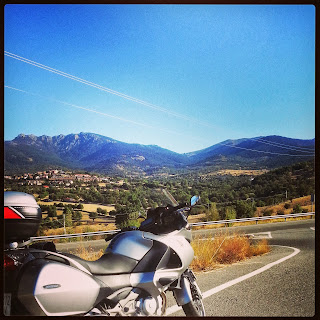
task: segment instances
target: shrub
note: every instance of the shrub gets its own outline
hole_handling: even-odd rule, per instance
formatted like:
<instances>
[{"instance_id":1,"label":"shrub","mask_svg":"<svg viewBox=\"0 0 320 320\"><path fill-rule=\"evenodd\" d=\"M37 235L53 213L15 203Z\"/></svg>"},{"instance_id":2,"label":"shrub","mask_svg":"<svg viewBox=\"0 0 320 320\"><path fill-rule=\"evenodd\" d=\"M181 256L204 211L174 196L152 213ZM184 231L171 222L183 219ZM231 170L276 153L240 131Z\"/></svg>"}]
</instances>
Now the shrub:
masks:
<instances>
[{"instance_id":1,"label":"shrub","mask_svg":"<svg viewBox=\"0 0 320 320\"><path fill-rule=\"evenodd\" d=\"M271 216L273 214L274 210L272 209L264 209L262 212L263 216Z\"/></svg>"},{"instance_id":2,"label":"shrub","mask_svg":"<svg viewBox=\"0 0 320 320\"><path fill-rule=\"evenodd\" d=\"M302 212L302 208L301 208L300 204L296 204L293 208L293 209L292 213L301 213Z\"/></svg>"},{"instance_id":3,"label":"shrub","mask_svg":"<svg viewBox=\"0 0 320 320\"><path fill-rule=\"evenodd\" d=\"M285 203L284 206L285 209L288 209L292 206L288 203Z\"/></svg>"},{"instance_id":4,"label":"shrub","mask_svg":"<svg viewBox=\"0 0 320 320\"><path fill-rule=\"evenodd\" d=\"M206 211L206 221L216 221L220 220L220 216L215 203L211 203L209 208L210 209Z\"/></svg>"},{"instance_id":5,"label":"shrub","mask_svg":"<svg viewBox=\"0 0 320 320\"><path fill-rule=\"evenodd\" d=\"M284 215L284 210L283 209L279 209L277 212L277 215Z\"/></svg>"},{"instance_id":6,"label":"shrub","mask_svg":"<svg viewBox=\"0 0 320 320\"><path fill-rule=\"evenodd\" d=\"M218 235L212 239L196 239L191 243L195 253L195 257L192 262L191 266L194 271L207 270L213 269L222 264L228 264L242 260L253 256L262 254L270 251L267 240L263 239L253 245L247 237L242 235L232 234L231 236L225 235Z\"/></svg>"},{"instance_id":7,"label":"shrub","mask_svg":"<svg viewBox=\"0 0 320 320\"><path fill-rule=\"evenodd\" d=\"M225 219L227 220L231 220L236 219L236 211L234 207L227 207L225 211Z\"/></svg>"},{"instance_id":8,"label":"shrub","mask_svg":"<svg viewBox=\"0 0 320 320\"><path fill-rule=\"evenodd\" d=\"M236 208L237 218L240 218L253 217L256 210L256 207L250 202L251 203L244 201L239 201L238 203L237 201Z\"/></svg>"}]
</instances>

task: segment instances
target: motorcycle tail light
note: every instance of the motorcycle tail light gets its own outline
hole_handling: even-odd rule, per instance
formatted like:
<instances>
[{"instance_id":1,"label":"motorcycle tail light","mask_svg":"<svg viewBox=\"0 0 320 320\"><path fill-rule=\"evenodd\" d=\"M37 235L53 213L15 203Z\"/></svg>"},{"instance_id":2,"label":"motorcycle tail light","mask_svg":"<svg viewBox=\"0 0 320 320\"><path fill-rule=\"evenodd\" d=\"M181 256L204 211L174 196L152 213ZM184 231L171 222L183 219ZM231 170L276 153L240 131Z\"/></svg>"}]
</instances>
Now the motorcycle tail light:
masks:
<instances>
[{"instance_id":1,"label":"motorcycle tail light","mask_svg":"<svg viewBox=\"0 0 320 320\"><path fill-rule=\"evenodd\" d=\"M6 255L4 257L4 270L7 271L12 271L16 269L15 261L10 257Z\"/></svg>"}]
</instances>

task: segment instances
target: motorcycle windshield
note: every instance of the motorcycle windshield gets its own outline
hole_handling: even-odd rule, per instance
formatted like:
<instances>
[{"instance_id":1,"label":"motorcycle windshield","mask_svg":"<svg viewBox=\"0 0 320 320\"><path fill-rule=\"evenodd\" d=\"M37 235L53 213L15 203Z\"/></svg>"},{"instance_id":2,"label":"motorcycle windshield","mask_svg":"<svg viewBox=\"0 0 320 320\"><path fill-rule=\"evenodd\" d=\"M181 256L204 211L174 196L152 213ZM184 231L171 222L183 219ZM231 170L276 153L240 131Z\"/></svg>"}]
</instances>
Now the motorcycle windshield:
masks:
<instances>
[{"instance_id":1,"label":"motorcycle windshield","mask_svg":"<svg viewBox=\"0 0 320 320\"><path fill-rule=\"evenodd\" d=\"M168 205L176 206L179 204L175 199L170 193L170 192L165 189L160 189L153 189L151 193L151 197L157 202L158 206L159 206L163 207Z\"/></svg>"}]
</instances>

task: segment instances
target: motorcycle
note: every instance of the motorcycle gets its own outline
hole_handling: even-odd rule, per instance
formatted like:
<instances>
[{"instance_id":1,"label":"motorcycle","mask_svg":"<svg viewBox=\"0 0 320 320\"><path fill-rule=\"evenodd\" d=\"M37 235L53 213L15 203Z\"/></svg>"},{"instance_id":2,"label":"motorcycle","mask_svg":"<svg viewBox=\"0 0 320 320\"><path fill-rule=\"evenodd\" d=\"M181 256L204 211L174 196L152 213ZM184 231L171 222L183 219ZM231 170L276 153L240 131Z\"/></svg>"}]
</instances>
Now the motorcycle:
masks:
<instances>
[{"instance_id":1,"label":"motorcycle","mask_svg":"<svg viewBox=\"0 0 320 320\"><path fill-rule=\"evenodd\" d=\"M7 228L4 262L5 280L5 310L8 314L48 316L64 316L71 315L94 316L161 316L166 314L166 293L171 291L178 305L181 306L187 316L205 316L201 292L196 282L196 277L189 268L194 255L191 245L191 232L187 221L187 217L191 209L198 201L199 197L193 196L188 204L170 205L148 210L147 217L138 228L131 227L125 228L105 239L110 242L101 258L95 261L87 261L68 253L57 252L55 246L52 242L30 244L30 240L22 240L12 226L17 226L20 221L13 221L14 217L9 218L8 209L22 218L24 225L33 218L26 208L32 208L34 223L39 224L39 209L29 197L28 206L22 205L5 204L5 222L11 223L11 229L5 224ZM18 193L7 194L7 199L11 198L20 199ZM27 231L23 228L22 233Z\"/></svg>"}]
</instances>

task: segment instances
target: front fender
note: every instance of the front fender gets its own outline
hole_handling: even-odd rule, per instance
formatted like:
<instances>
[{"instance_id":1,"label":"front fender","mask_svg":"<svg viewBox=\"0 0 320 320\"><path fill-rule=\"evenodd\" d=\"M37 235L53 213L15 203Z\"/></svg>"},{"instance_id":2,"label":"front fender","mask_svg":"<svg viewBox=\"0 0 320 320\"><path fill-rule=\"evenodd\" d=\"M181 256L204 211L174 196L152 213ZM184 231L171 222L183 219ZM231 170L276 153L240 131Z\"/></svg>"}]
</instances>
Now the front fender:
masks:
<instances>
[{"instance_id":1,"label":"front fender","mask_svg":"<svg viewBox=\"0 0 320 320\"><path fill-rule=\"evenodd\" d=\"M192 301L192 296L190 287L190 283L187 277L181 277L180 280L180 288L178 288L178 287L173 290L174 296L178 305L181 306L186 304Z\"/></svg>"}]
</instances>

